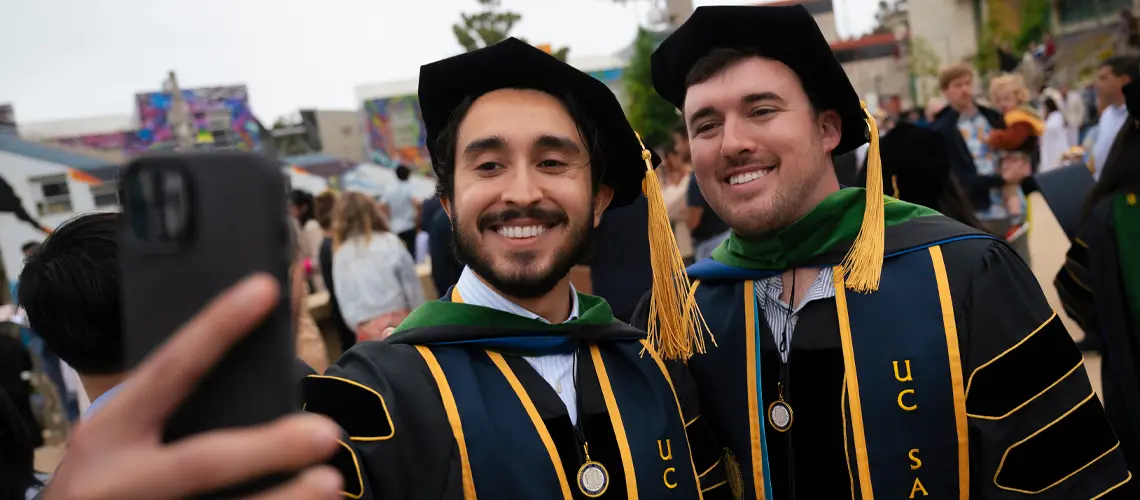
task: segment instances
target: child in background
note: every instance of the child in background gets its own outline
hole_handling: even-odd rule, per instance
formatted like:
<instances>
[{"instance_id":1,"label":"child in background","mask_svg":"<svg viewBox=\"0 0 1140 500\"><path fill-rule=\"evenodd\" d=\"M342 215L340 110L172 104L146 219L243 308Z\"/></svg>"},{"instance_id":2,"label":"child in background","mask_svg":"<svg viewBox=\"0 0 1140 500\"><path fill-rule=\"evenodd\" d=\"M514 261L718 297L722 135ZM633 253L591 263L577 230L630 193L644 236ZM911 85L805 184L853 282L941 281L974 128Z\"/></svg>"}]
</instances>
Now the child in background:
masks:
<instances>
[{"instance_id":1,"label":"child in background","mask_svg":"<svg viewBox=\"0 0 1140 500\"><path fill-rule=\"evenodd\" d=\"M987 139L988 146L997 150L1008 153L1017 152L1029 155L1034 173L1037 167L1039 153L1039 141L1044 132L1045 124L1036 110L1029 106L1029 91L1023 78L1016 74L1005 74L991 79L990 96L993 103L1003 114L1006 128L992 131ZM1024 212L1020 187L1013 185L1007 185L1002 187L1002 197L1010 217L1022 216Z\"/></svg>"}]
</instances>

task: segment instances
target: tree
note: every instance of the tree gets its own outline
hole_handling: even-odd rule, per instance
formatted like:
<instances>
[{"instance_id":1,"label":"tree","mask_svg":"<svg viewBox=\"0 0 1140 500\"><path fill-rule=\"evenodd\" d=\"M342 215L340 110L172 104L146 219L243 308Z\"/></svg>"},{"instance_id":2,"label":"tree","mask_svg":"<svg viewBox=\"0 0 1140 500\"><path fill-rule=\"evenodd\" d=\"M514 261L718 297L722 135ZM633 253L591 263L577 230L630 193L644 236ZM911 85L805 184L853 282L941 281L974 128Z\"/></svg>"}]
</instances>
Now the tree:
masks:
<instances>
[{"instance_id":1,"label":"tree","mask_svg":"<svg viewBox=\"0 0 1140 500\"><path fill-rule=\"evenodd\" d=\"M651 148L663 143L670 137L671 130L679 121L678 115L673 105L657 94L653 87L650 62L652 52L660 42L660 36L639 27L631 60L623 72L622 79L628 99L627 117L631 125L641 136L647 147Z\"/></svg>"},{"instance_id":2,"label":"tree","mask_svg":"<svg viewBox=\"0 0 1140 500\"><path fill-rule=\"evenodd\" d=\"M470 14L461 12L461 21L452 25L452 29L458 43L468 52L497 43L509 37L511 31L521 19L521 14L501 9L501 0L476 0L481 8L480 12ZM551 54L564 61L568 55L569 47L552 50Z\"/></svg>"},{"instance_id":3,"label":"tree","mask_svg":"<svg viewBox=\"0 0 1140 500\"><path fill-rule=\"evenodd\" d=\"M924 103L936 95L938 89L936 83L942 64L941 59L926 39L912 34L907 41L907 60L910 72L917 82L915 103Z\"/></svg>"},{"instance_id":4,"label":"tree","mask_svg":"<svg viewBox=\"0 0 1140 500\"><path fill-rule=\"evenodd\" d=\"M871 34L897 33L901 28L905 28L909 23L907 16L908 5L907 0L880 0L878 4L878 10L875 15L876 22L876 26L873 30Z\"/></svg>"}]
</instances>

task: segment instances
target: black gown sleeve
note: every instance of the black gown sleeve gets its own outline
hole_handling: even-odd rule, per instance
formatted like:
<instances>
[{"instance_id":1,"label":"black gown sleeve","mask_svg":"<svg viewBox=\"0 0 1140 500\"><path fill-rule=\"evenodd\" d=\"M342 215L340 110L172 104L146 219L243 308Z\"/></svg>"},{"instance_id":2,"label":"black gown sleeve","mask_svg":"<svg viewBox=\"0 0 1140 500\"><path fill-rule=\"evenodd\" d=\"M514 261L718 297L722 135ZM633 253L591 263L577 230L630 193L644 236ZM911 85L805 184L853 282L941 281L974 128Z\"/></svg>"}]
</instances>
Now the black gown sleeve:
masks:
<instances>
[{"instance_id":1,"label":"black gown sleeve","mask_svg":"<svg viewBox=\"0 0 1140 500\"><path fill-rule=\"evenodd\" d=\"M687 437L700 483L703 498L707 500L726 499L735 499L740 488L740 467L735 458L721 442L707 420L701 417L701 409L700 396L695 382L685 363L677 361L664 361L677 394L685 423ZM631 325L643 331L648 327L648 306L651 292L646 292L638 303L631 319Z\"/></svg>"},{"instance_id":2,"label":"black gown sleeve","mask_svg":"<svg viewBox=\"0 0 1140 500\"><path fill-rule=\"evenodd\" d=\"M1106 498L1120 493L1131 478L1117 440L1087 376L1082 357L1057 314L1048 303L1030 269L1003 243L994 241L970 272L972 276L950 277L970 280L967 294L956 315L962 345L971 463L970 476L971 498L998 499L1030 497L1041 499Z\"/></svg>"},{"instance_id":3,"label":"black gown sleeve","mask_svg":"<svg viewBox=\"0 0 1140 500\"><path fill-rule=\"evenodd\" d=\"M1097 314L1096 299L1092 269L1092 257L1088 241L1096 241L1108 237L1108 227L1111 214L1107 204L1098 204L1097 208L1090 217L1083 222L1077 232L1066 255L1065 263L1058 273L1054 281L1054 285L1062 302L1065 313L1071 318L1089 335L1094 335L1100 332L1100 322Z\"/></svg>"},{"instance_id":4,"label":"black gown sleeve","mask_svg":"<svg viewBox=\"0 0 1140 500\"><path fill-rule=\"evenodd\" d=\"M312 375L306 378L304 385L305 410L326 415L338 423L344 432L341 447L330 462L345 478L345 497L355 499L452 499L460 492L458 455L454 450L456 445L440 401L439 393L422 358L413 347L372 342L355 345L322 375Z\"/></svg>"}]
</instances>

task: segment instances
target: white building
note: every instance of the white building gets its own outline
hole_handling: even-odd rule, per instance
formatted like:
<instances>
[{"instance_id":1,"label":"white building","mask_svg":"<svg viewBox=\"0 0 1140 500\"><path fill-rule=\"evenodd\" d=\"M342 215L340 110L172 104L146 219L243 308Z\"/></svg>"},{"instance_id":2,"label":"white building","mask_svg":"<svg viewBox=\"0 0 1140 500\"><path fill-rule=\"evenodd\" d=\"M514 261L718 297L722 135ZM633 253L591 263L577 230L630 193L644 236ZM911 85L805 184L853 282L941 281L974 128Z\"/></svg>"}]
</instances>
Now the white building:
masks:
<instances>
[{"instance_id":1,"label":"white building","mask_svg":"<svg viewBox=\"0 0 1140 500\"><path fill-rule=\"evenodd\" d=\"M42 141L51 139L66 138L98 134L132 131L138 128L137 121L134 115L108 115L65 119L37 122L19 123L20 138Z\"/></svg>"},{"instance_id":2,"label":"white building","mask_svg":"<svg viewBox=\"0 0 1140 500\"><path fill-rule=\"evenodd\" d=\"M94 210L118 210L117 190L114 179L119 167L102 159L86 156L8 135L0 135L0 174L12 188L30 216L47 228L54 228L76 214ZM0 251L9 280L15 281L22 267L23 256L20 247L30 241L42 241L47 235L9 213L0 213Z\"/></svg>"}]
</instances>

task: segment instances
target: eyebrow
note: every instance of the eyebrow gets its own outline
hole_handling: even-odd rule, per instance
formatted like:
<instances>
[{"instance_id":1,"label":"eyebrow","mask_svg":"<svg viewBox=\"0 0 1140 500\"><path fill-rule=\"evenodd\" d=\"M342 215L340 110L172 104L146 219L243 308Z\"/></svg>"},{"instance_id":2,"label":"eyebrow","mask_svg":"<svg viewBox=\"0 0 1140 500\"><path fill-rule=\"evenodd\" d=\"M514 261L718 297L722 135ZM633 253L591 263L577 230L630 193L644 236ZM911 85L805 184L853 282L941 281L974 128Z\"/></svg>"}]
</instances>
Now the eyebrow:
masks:
<instances>
[{"instance_id":1,"label":"eyebrow","mask_svg":"<svg viewBox=\"0 0 1140 500\"><path fill-rule=\"evenodd\" d=\"M751 104L764 101L776 101L782 104L786 102L782 97L774 92L763 92L745 95L741 99L741 104ZM693 113L689 120L690 128L698 121L709 116L717 114L716 109L711 106L707 106L699 109Z\"/></svg>"},{"instance_id":2,"label":"eyebrow","mask_svg":"<svg viewBox=\"0 0 1140 500\"><path fill-rule=\"evenodd\" d=\"M534 146L539 149L556 150L571 154L579 154L582 150L573 140L568 137L551 135L547 134L543 134L535 138L534 142Z\"/></svg>"},{"instance_id":3,"label":"eyebrow","mask_svg":"<svg viewBox=\"0 0 1140 500\"><path fill-rule=\"evenodd\" d=\"M488 151L501 150L506 149L507 141L500 136L489 136L491 137L480 138L468 143L463 152L463 157L469 160L479 155Z\"/></svg>"}]
</instances>

